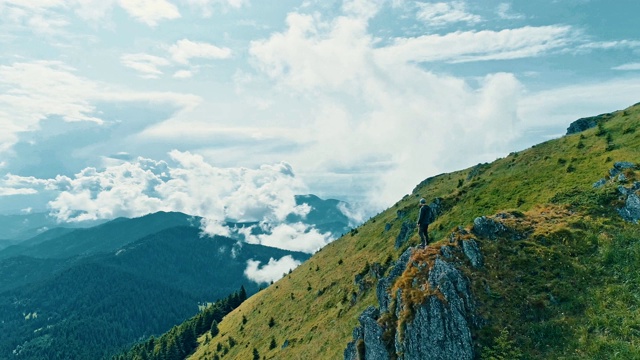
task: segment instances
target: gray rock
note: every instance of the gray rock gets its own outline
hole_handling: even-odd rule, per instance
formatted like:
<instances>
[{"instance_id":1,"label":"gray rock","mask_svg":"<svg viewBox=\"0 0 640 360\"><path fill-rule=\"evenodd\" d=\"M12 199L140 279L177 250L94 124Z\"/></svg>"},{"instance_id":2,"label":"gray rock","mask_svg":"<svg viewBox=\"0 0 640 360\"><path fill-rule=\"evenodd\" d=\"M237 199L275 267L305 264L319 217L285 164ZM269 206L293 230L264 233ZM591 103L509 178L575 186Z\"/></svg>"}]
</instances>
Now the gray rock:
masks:
<instances>
[{"instance_id":1,"label":"gray rock","mask_svg":"<svg viewBox=\"0 0 640 360\"><path fill-rule=\"evenodd\" d=\"M469 318L473 318L474 307L472 302L468 282L456 268L449 263L438 258L429 275L429 282L432 287L440 289L447 302L443 302L435 296L431 296L417 310L413 319L405 324L403 331L396 333L395 349L399 360L422 359L455 359L470 360L474 357Z\"/></svg>"},{"instance_id":2,"label":"gray rock","mask_svg":"<svg viewBox=\"0 0 640 360\"><path fill-rule=\"evenodd\" d=\"M395 248L397 249L399 248L410 238L414 231L416 226L414 222L408 221L404 221L401 226L400 231L396 239L395 244Z\"/></svg>"},{"instance_id":3,"label":"gray rock","mask_svg":"<svg viewBox=\"0 0 640 360\"><path fill-rule=\"evenodd\" d=\"M623 170L631 168L635 168L635 164L630 162L622 161L620 162L618 162L614 163L614 168L615 168L622 171Z\"/></svg>"},{"instance_id":4,"label":"gray rock","mask_svg":"<svg viewBox=\"0 0 640 360\"><path fill-rule=\"evenodd\" d=\"M626 183L628 179L627 178L623 173L620 173L618 176L617 181L621 183Z\"/></svg>"},{"instance_id":5,"label":"gray rock","mask_svg":"<svg viewBox=\"0 0 640 360\"><path fill-rule=\"evenodd\" d=\"M636 193L632 192L626 198L625 206L618 210L619 214L626 220L637 224L640 219L640 198Z\"/></svg>"},{"instance_id":6,"label":"gray rock","mask_svg":"<svg viewBox=\"0 0 640 360\"><path fill-rule=\"evenodd\" d=\"M389 291L397 279L405 270L412 253L412 249L408 247L395 263L388 276L380 279L377 284L376 293L381 311L382 313L387 312L391 301Z\"/></svg>"},{"instance_id":7,"label":"gray rock","mask_svg":"<svg viewBox=\"0 0 640 360\"><path fill-rule=\"evenodd\" d=\"M283 343L281 347L281 349L284 349L288 347L289 345L289 341L287 338Z\"/></svg>"},{"instance_id":8,"label":"gray rock","mask_svg":"<svg viewBox=\"0 0 640 360\"><path fill-rule=\"evenodd\" d=\"M599 188L605 185L607 181L607 180L603 178L594 183L593 186L595 188Z\"/></svg>"},{"instance_id":9,"label":"gray rock","mask_svg":"<svg viewBox=\"0 0 640 360\"><path fill-rule=\"evenodd\" d=\"M480 251L477 242L473 239L469 239L471 240L466 240L462 241L462 246L463 252L468 259L469 259L471 263L474 268L479 268L483 266L483 257Z\"/></svg>"},{"instance_id":10,"label":"gray rock","mask_svg":"<svg viewBox=\"0 0 640 360\"><path fill-rule=\"evenodd\" d=\"M578 133L594 127L601 122L605 122L614 116L612 113L601 114L596 116L584 118L579 119L570 124L566 134L567 135Z\"/></svg>"},{"instance_id":11,"label":"gray rock","mask_svg":"<svg viewBox=\"0 0 640 360\"><path fill-rule=\"evenodd\" d=\"M386 223L385 226L384 231L386 232L390 230L392 226L392 224L390 223Z\"/></svg>"},{"instance_id":12,"label":"gray rock","mask_svg":"<svg viewBox=\"0 0 640 360\"><path fill-rule=\"evenodd\" d=\"M571 123L567 130L566 135L569 135L581 132L594 127L597 126L597 121L593 118L581 118Z\"/></svg>"},{"instance_id":13,"label":"gray rock","mask_svg":"<svg viewBox=\"0 0 640 360\"><path fill-rule=\"evenodd\" d=\"M438 257L428 275L428 284L430 288L439 290L445 300L440 300L439 296L429 296L423 304L415 306L414 314L401 324L396 324L394 342L389 349L383 341L384 330L377 321L381 313L392 313L398 320L402 315L402 311L407 305L403 304L401 288L396 293L395 308L390 309L390 287L404 271L410 259L412 249L408 248L399 258L387 277L380 279L377 290L381 311L368 307L359 318L360 325L353 332L353 341L348 344L344 352L344 360L362 360L358 351L368 360L385 360L393 358L400 360L425 359L455 359L470 360L474 358L474 350L471 335L471 326L480 326L480 322L475 315L475 307L467 278L452 264ZM427 284L413 284L417 287L423 287ZM452 247L443 252L455 251Z\"/></svg>"},{"instance_id":14,"label":"gray rock","mask_svg":"<svg viewBox=\"0 0 640 360\"><path fill-rule=\"evenodd\" d=\"M453 256L453 252L450 246L443 246L440 248L440 252L443 257L447 259L452 259L454 255Z\"/></svg>"},{"instance_id":15,"label":"gray rock","mask_svg":"<svg viewBox=\"0 0 640 360\"><path fill-rule=\"evenodd\" d=\"M609 170L609 174L612 178L617 176L622 173L625 169L635 168L635 164L634 164L630 162L615 162L613 168Z\"/></svg>"},{"instance_id":16,"label":"gray rock","mask_svg":"<svg viewBox=\"0 0 640 360\"><path fill-rule=\"evenodd\" d=\"M360 323L363 329L363 338L365 346L365 359L370 360L386 360L390 359L389 353L386 348L382 340L383 330L377 322L380 314L378 310L373 307L368 307L359 318Z\"/></svg>"},{"instance_id":17,"label":"gray rock","mask_svg":"<svg viewBox=\"0 0 640 360\"><path fill-rule=\"evenodd\" d=\"M382 341L383 330L381 326L376 322L381 313L375 308L370 306L360 315L359 319L360 325L354 329L353 336L354 340L348 343L343 354L345 360L360 360L360 356L358 352L358 343L364 346L364 359L379 360L389 360L390 357L386 347Z\"/></svg>"},{"instance_id":18,"label":"gray rock","mask_svg":"<svg viewBox=\"0 0 640 360\"><path fill-rule=\"evenodd\" d=\"M508 228L501 223L489 218L485 216L481 216L474 219L474 223L472 231L475 235L495 240L498 235L508 232Z\"/></svg>"}]
</instances>

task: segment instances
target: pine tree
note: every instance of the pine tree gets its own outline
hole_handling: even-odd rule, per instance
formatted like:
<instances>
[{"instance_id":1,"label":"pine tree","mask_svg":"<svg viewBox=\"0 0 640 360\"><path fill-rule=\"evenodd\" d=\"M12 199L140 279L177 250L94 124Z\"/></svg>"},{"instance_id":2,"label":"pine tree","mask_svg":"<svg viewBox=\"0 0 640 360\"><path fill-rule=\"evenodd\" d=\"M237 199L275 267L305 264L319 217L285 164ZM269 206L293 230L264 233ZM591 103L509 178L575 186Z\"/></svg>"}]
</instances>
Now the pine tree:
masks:
<instances>
[{"instance_id":1,"label":"pine tree","mask_svg":"<svg viewBox=\"0 0 640 360\"><path fill-rule=\"evenodd\" d=\"M211 325L210 331L212 338L218 335L219 331L218 326L218 322L215 320L214 319Z\"/></svg>"}]
</instances>

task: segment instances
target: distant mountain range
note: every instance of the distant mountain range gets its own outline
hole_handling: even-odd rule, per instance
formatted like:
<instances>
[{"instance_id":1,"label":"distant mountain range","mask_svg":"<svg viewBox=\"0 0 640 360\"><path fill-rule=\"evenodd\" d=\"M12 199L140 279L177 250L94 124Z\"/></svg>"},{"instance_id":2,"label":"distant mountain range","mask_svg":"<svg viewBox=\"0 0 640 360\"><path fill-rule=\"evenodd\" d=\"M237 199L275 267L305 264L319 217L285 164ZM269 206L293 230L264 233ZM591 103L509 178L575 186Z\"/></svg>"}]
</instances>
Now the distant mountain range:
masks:
<instances>
[{"instance_id":1,"label":"distant mountain range","mask_svg":"<svg viewBox=\"0 0 640 360\"><path fill-rule=\"evenodd\" d=\"M87 229L52 228L28 239L13 239L18 242L0 251L0 358L31 359L97 359L106 357L138 339L160 334L196 313L200 304L223 298L243 287L249 295L259 290L259 285L243 275L249 259L263 263L289 255L297 261L304 261L311 255L276 248L242 243L238 240L219 236L210 237L201 235L199 218L180 213L160 212L133 219L119 218ZM324 200L311 195L297 197L297 202L309 204L312 208L306 219L295 217L288 219L293 222L303 220L324 231L331 231L339 235L349 230L348 218L336 207L341 203L335 200Z\"/></svg>"}]
</instances>

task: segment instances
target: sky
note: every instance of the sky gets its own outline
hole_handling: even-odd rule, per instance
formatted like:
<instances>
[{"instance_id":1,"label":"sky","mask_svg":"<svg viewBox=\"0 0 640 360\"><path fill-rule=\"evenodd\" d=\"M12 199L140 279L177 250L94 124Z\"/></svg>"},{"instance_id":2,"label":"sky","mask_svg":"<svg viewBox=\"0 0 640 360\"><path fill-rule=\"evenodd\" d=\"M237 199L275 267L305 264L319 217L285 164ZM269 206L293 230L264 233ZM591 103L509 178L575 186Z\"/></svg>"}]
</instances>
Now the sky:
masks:
<instances>
[{"instance_id":1,"label":"sky","mask_svg":"<svg viewBox=\"0 0 640 360\"><path fill-rule=\"evenodd\" d=\"M486 0L482 1L320 0L0 0L0 213L48 212L62 222L137 216L156 211L180 211L205 217L208 232L224 234L223 220L269 222L286 237L309 232L295 227L278 228L289 213L303 214L309 210L296 205L292 195L309 193L350 202L354 224L396 202L427 177L473 166L563 135L572 120L622 109L640 101L640 28L637 24L640 2L633 0ZM316 233L314 249L330 240Z\"/></svg>"}]
</instances>

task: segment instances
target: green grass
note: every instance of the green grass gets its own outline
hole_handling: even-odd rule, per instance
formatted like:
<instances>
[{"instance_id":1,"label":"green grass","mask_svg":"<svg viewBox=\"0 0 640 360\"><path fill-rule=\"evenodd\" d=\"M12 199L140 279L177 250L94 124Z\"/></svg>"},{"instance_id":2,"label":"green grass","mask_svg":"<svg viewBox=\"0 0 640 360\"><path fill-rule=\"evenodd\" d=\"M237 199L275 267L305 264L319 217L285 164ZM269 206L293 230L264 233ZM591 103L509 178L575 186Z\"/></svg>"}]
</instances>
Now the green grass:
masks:
<instances>
[{"instance_id":1,"label":"green grass","mask_svg":"<svg viewBox=\"0 0 640 360\"><path fill-rule=\"evenodd\" d=\"M404 249L393 249L402 221L416 219L418 198L441 198L445 212L430 226L430 237L442 246L459 226L470 227L475 217L509 211L517 216L504 220L507 225L529 233L525 240L499 239L495 241L477 239L486 260L482 270L463 269L471 282L485 326L473 330L478 353L497 344L514 346L523 359L590 359L599 358L640 359L640 232L638 226L623 222L613 208L619 201L614 184L596 190L591 185L606 175L615 161L639 161L640 139L635 131L640 124L640 105L617 112L601 127L546 142L483 166L476 176L467 179L473 168L425 179L408 195L352 232L328 245L291 273L249 299L220 323L220 334L213 339L199 338L201 344L192 359L209 359L217 354L218 343L228 346L229 336L237 342L221 359L251 359L254 347L266 359L340 359L360 315L367 306L376 304L375 279L366 276L364 283L370 287L361 292L353 278L365 269L366 264L385 264L389 258L396 259ZM418 244L415 231L406 246ZM406 213L404 220L397 217L397 212ZM497 338L507 330L508 339ZM269 327L271 317L276 323Z\"/></svg>"}]
</instances>

